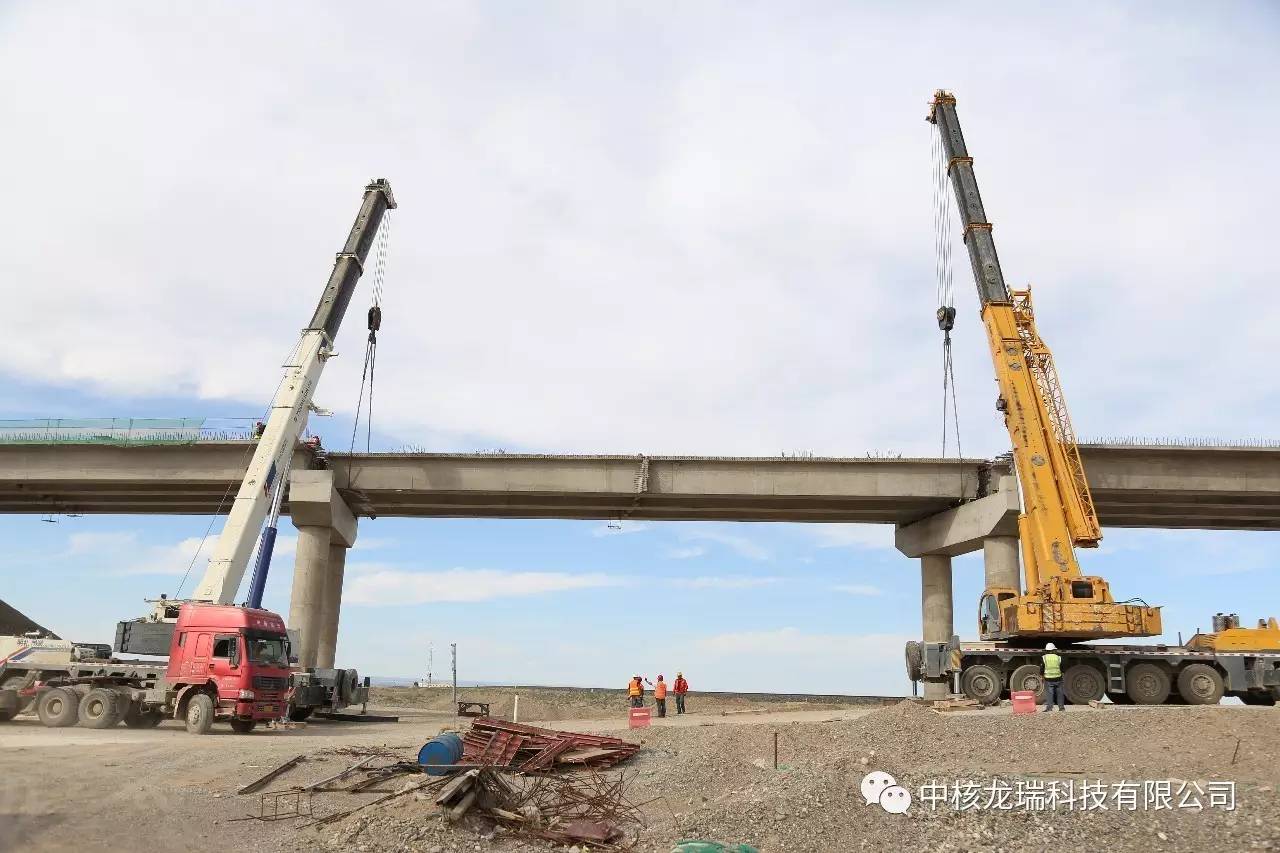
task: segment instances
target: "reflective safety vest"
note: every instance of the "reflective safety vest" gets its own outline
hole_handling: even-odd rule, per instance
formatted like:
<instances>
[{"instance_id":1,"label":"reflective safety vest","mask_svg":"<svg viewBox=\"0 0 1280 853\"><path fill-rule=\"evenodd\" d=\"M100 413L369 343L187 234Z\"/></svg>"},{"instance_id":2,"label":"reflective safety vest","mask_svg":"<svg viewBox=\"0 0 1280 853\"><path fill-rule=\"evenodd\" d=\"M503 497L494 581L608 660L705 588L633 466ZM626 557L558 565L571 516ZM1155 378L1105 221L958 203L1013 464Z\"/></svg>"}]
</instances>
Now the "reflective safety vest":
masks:
<instances>
[{"instance_id":1,"label":"reflective safety vest","mask_svg":"<svg viewBox=\"0 0 1280 853\"><path fill-rule=\"evenodd\" d=\"M634 679L629 683L628 694L631 697L635 697L643 695L643 688L640 682Z\"/></svg>"},{"instance_id":2,"label":"reflective safety vest","mask_svg":"<svg viewBox=\"0 0 1280 853\"><path fill-rule=\"evenodd\" d=\"M1058 679L1062 677L1061 664L1061 657L1054 653L1048 653L1043 656L1043 661L1044 677L1047 679Z\"/></svg>"},{"instance_id":3,"label":"reflective safety vest","mask_svg":"<svg viewBox=\"0 0 1280 853\"><path fill-rule=\"evenodd\" d=\"M667 686L665 681L660 680L655 684L654 695L654 699L665 699L667 694Z\"/></svg>"}]
</instances>

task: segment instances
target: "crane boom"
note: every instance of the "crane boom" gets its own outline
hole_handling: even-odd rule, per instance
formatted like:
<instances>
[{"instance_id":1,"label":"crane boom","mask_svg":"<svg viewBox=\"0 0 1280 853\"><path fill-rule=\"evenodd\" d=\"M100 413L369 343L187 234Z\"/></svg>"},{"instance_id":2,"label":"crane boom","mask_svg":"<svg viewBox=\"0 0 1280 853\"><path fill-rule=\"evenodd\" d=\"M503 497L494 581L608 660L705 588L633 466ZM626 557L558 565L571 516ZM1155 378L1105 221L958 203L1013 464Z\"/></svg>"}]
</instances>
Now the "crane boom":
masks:
<instances>
[{"instance_id":1,"label":"crane boom","mask_svg":"<svg viewBox=\"0 0 1280 853\"><path fill-rule=\"evenodd\" d=\"M1073 547L1095 547L1102 536L1051 352L1036 330L1030 290L1012 290L1006 285L957 114L955 96L939 89L927 119L937 126L962 223L964 240L971 263L1000 392L999 404L1010 436L1024 506L1018 522L1026 590L988 588L980 606L980 630L984 640L1034 637L1079 639L1148 636L1161 633L1159 607L1114 602L1105 579L1082 575Z\"/></svg>"},{"instance_id":2,"label":"crane boom","mask_svg":"<svg viewBox=\"0 0 1280 853\"><path fill-rule=\"evenodd\" d=\"M362 204L342 251L338 254L331 274L312 318L285 367L285 375L275 395L263 431L203 577L196 588L193 600L232 604L247 567L255 543L270 505L277 478L285 476L292 453L305 428L314 390L326 362L367 257L386 212L397 207L388 181L379 178L366 186Z\"/></svg>"}]
</instances>

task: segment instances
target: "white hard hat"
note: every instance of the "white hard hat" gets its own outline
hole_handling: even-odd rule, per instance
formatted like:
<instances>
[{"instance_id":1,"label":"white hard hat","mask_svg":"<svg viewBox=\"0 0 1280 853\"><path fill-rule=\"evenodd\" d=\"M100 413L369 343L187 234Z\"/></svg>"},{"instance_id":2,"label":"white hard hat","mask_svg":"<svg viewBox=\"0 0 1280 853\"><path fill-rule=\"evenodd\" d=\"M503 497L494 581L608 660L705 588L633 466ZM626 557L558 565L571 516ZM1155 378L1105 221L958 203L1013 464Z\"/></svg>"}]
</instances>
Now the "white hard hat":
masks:
<instances>
[{"instance_id":1,"label":"white hard hat","mask_svg":"<svg viewBox=\"0 0 1280 853\"><path fill-rule=\"evenodd\" d=\"M1056 648L1055 644L1051 642L1047 642L1045 646L1045 650L1047 651L1051 650L1055 650Z\"/></svg>"}]
</instances>

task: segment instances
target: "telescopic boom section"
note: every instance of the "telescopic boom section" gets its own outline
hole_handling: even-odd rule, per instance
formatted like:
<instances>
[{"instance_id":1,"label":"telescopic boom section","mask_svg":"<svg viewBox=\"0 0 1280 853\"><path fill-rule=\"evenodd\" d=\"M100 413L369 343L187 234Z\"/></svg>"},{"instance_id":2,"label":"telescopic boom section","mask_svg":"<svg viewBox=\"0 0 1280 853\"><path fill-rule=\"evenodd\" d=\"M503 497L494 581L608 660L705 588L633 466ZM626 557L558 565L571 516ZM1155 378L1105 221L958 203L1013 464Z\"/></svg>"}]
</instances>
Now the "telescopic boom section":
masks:
<instances>
[{"instance_id":1,"label":"telescopic boom section","mask_svg":"<svg viewBox=\"0 0 1280 853\"><path fill-rule=\"evenodd\" d=\"M1082 576L1073 546L1096 547L1102 535L1052 356L1036 329L1029 290L1010 290L1006 285L959 121L954 96L941 90L936 93L928 119L937 126L946 156L1000 391L998 407L1004 414L1022 494L1023 512L1018 521L1026 590L987 589L979 612L983 639L1026 637L1097 638L1160 634L1159 608L1114 603L1105 579Z\"/></svg>"},{"instance_id":2,"label":"telescopic boom section","mask_svg":"<svg viewBox=\"0 0 1280 853\"><path fill-rule=\"evenodd\" d=\"M362 205L312 318L285 369L285 376L273 400L266 424L205 573L192 599L223 604L232 604L247 567L260 530L271 505L272 491L276 478L289 469L288 461L305 427L316 386L373 243L386 212L397 207L388 182L381 178L366 186Z\"/></svg>"}]
</instances>

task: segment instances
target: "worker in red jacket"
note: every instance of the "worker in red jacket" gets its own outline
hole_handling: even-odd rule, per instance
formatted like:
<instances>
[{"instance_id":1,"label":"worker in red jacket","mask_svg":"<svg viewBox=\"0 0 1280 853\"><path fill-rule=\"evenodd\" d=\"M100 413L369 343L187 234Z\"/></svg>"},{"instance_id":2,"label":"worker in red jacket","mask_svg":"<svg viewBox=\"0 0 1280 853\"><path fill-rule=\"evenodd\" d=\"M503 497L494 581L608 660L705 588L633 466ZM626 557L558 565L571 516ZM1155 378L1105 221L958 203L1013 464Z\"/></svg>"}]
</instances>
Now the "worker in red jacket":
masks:
<instances>
[{"instance_id":1,"label":"worker in red jacket","mask_svg":"<svg viewBox=\"0 0 1280 853\"><path fill-rule=\"evenodd\" d=\"M684 678L681 672L677 672L677 676L673 686L673 690L675 697L677 714L685 714L685 697L689 688L688 682Z\"/></svg>"}]
</instances>

